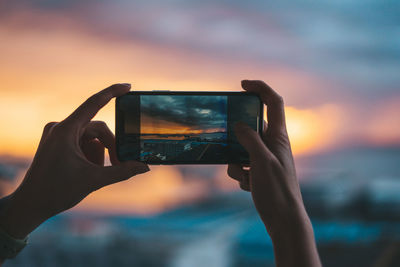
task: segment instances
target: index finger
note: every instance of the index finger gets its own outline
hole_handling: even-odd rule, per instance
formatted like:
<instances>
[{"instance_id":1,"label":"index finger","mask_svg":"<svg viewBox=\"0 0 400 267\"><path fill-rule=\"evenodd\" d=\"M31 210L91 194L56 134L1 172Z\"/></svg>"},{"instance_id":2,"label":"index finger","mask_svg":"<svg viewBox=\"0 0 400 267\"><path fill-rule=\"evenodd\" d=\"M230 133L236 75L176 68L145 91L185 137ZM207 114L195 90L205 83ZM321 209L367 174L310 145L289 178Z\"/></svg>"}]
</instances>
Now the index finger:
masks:
<instances>
[{"instance_id":1,"label":"index finger","mask_svg":"<svg viewBox=\"0 0 400 267\"><path fill-rule=\"evenodd\" d=\"M131 85L126 83L122 83L120 84L115 84L95 94L90 97L73 112L66 120L70 122L75 125L82 126L88 123L97 113L100 109L108 103L111 99L115 97L120 96L130 91Z\"/></svg>"},{"instance_id":2,"label":"index finger","mask_svg":"<svg viewBox=\"0 0 400 267\"><path fill-rule=\"evenodd\" d=\"M267 105L267 114L268 124L269 130L276 131L282 131L282 130L286 131L286 127L284 107L283 98L269 86L265 82L258 80L243 80L241 83L243 89L249 92L253 92L258 94L263 102Z\"/></svg>"}]
</instances>

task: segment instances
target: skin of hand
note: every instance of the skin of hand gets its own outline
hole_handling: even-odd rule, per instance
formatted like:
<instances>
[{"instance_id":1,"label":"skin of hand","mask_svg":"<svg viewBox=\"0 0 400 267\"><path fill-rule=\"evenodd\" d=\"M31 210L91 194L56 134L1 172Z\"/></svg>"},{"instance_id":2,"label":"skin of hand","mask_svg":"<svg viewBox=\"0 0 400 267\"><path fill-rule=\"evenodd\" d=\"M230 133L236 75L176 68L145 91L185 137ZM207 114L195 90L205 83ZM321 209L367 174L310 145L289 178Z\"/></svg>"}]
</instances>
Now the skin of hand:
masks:
<instances>
[{"instance_id":1,"label":"skin of hand","mask_svg":"<svg viewBox=\"0 0 400 267\"><path fill-rule=\"evenodd\" d=\"M264 128L261 136L246 124L241 122L235 124L235 133L239 142L248 151L250 158L250 164L249 169L245 166L234 164L228 164L228 175L238 181L243 190L250 191L256 208L261 218L264 223L274 245L276 266L321 266L315 242L312 226L304 206L297 177L290 144L286 128L283 98L261 80L242 80L242 86L244 90L258 94L263 103L267 106L267 114L268 124L264 123Z\"/></svg>"},{"instance_id":2,"label":"skin of hand","mask_svg":"<svg viewBox=\"0 0 400 267\"><path fill-rule=\"evenodd\" d=\"M114 84L89 98L68 117L64 121L48 123L45 127L36 153L32 163L19 187L11 195L1 200L0 215L0 227L14 238L23 239L44 221L57 214L75 206L90 193L103 187L129 178L135 175L149 171L148 165L135 161L129 161L121 163L117 160L114 135L103 121L91 121L98 111L113 98L127 93L130 89L130 84ZM104 166L104 153L107 147L112 166Z\"/></svg>"}]
</instances>

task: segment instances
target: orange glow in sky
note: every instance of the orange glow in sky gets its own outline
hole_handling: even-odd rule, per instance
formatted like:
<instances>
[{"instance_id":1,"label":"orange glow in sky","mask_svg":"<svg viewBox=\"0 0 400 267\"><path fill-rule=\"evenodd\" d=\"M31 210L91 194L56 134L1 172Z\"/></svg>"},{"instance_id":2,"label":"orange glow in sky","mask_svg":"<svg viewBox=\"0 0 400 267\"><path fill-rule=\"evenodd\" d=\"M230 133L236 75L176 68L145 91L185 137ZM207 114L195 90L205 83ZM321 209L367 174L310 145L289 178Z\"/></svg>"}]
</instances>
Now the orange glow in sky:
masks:
<instances>
[{"instance_id":1,"label":"orange glow in sky","mask_svg":"<svg viewBox=\"0 0 400 267\"><path fill-rule=\"evenodd\" d=\"M221 132L226 130L222 128L204 129L206 130L200 129L190 128L189 126L180 124L174 122L157 119L157 121L142 114L141 119L141 127L140 129L142 134L195 134L206 133Z\"/></svg>"},{"instance_id":2,"label":"orange glow in sky","mask_svg":"<svg viewBox=\"0 0 400 267\"><path fill-rule=\"evenodd\" d=\"M102 189L91 195L83 201L76 210L106 211L106 213L123 213L127 214L131 213L148 214L156 213L172 207L183 202L189 203L207 195L207 188L206 184L202 183L200 179L192 179L188 182L183 182L182 174L172 167L159 167L153 166L150 173L134 177L123 183L118 183Z\"/></svg>"},{"instance_id":3,"label":"orange glow in sky","mask_svg":"<svg viewBox=\"0 0 400 267\"><path fill-rule=\"evenodd\" d=\"M334 134L340 131L339 127L341 114L341 111L339 107L332 105L326 105L312 109L297 109L293 107L288 107L285 109L286 115L287 129L291 143L293 152L295 155L315 152L329 147L333 145L337 145Z\"/></svg>"}]
</instances>

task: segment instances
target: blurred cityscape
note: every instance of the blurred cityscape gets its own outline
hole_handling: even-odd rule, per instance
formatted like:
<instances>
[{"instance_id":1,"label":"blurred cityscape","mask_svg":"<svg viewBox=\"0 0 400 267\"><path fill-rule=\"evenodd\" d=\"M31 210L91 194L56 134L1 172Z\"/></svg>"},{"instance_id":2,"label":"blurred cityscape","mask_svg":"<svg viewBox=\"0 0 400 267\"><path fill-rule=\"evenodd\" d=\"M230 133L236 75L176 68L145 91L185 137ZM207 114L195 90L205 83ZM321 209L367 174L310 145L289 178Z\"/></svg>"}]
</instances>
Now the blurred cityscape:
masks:
<instances>
[{"instance_id":1,"label":"blurred cityscape","mask_svg":"<svg viewBox=\"0 0 400 267\"><path fill-rule=\"evenodd\" d=\"M120 154L122 158L131 159L135 159L139 158L143 161L162 162L162 161L183 162L192 162L196 161L207 162L217 162L219 161L226 162L227 153L226 132L215 132L211 133L191 134L141 134L140 136L136 134L127 134L119 139L123 141L119 148Z\"/></svg>"},{"instance_id":2,"label":"blurred cityscape","mask_svg":"<svg viewBox=\"0 0 400 267\"><path fill-rule=\"evenodd\" d=\"M197 173L197 177L210 186L209 193L197 201L189 203L184 202L152 215L108 215L73 210L50 219L31 234L29 244L16 259L8 261L3 265L7 267L20 266L202 266L274 266L274 260L272 244L253 206L249 193L237 190L223 191L212 187L212 182L216 175L216 170L223 166L207 166L207 172L204 166L175 166L185 176L189 173ZM400 266L400 148L364 147L337 151L319 155L295 158L305 204L312 221L323 266ZM0 175L3 188L13 181L16 175L27 168L27 162L19 160L3 158L0 164Z\"/></svg>"}]
</instances>

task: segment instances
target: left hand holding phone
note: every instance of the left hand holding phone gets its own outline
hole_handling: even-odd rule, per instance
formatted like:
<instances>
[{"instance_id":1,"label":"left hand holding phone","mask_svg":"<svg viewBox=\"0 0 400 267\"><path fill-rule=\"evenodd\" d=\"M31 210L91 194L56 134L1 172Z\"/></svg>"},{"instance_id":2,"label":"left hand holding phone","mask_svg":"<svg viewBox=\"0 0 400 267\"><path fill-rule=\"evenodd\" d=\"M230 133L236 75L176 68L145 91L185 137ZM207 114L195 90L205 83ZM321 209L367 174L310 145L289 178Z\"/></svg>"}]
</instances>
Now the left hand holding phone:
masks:
<instances>
[{"instance_id":1,"label":"left hand holding phone","mask_svg":"<svg viewBox=\"0 0 400 267\"><path fill-rule=\"evenodd\" d=\"M45 127L38 148L32 163L22 183L12 194L1 200L0 213L0 228L13 238L20 239L24 238L44 221L53 216L75 206L92 192L110 184L125 180L135 175L147 172L149 168L146 164L136 161L118 162L115 150L115 139L113 134L103 121L91 121L98 111L113 98L127 93L130 89L130 84L115 84L92 96L74 111L71 115L61 122L50 122ZM104 151L107 147L112 166L104 166Z\"/></svg>"}]
</instances>

